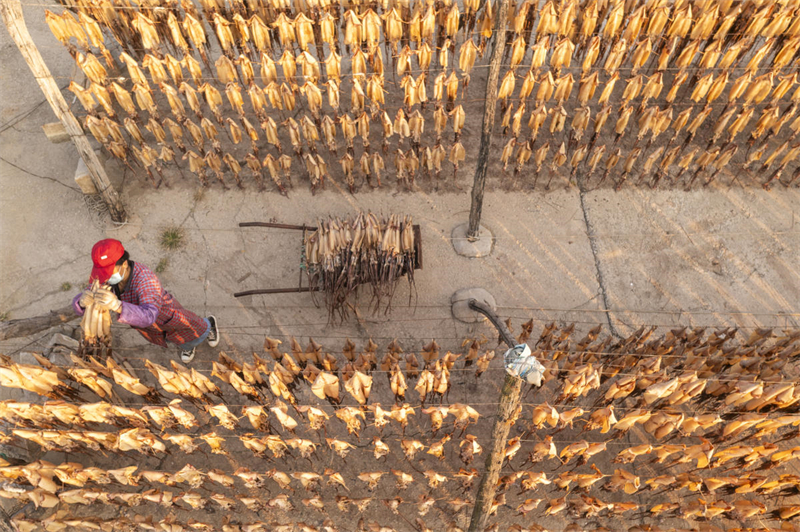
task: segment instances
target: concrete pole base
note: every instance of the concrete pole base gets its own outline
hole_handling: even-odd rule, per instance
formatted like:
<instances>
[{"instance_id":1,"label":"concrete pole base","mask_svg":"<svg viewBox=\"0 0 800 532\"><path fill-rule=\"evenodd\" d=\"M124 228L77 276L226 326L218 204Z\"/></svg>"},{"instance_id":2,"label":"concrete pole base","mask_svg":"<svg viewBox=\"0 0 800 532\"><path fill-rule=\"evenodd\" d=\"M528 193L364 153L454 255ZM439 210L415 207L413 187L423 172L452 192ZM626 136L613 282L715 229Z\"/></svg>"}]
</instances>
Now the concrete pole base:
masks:
<instances>
[{"instance_id":1,"label":"concrete pole base","mask_svg":"<svg viewBox=\"0 0 800 532\"><path fill-rule=\"evenodd\" d=\"M469 308L469 301L473 299L484 303L495 312L496 304L494 297L489 292L482 288L466 288L456 291L451 297L451 311L454 318L465 323L478 323L487 319L484 315Z\"/></svg>"},{"instance_id":2,"label":"concrete pole base","mask_svg":"<svg viewBox=\"0 0 800 532\"><path fill-rule=\"evenodd\" d=\"M467 237L468 223L463 223L454 227L451 233L452 244L456 254L470 258L478 258L490 255L492 251L494 242L494 237L490 230L484 226L480 224L478 239L474 241L470 241Z\"/></svg>"}]
</instances>

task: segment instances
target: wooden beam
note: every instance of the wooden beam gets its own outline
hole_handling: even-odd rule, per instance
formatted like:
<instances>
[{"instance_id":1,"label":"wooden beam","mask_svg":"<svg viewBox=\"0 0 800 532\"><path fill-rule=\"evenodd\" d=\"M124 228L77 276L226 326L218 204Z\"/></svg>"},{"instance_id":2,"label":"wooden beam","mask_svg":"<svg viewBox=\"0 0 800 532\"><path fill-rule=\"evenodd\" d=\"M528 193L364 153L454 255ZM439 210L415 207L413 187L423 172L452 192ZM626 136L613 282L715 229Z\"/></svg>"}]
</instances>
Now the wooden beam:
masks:
<instances>
[{"instance_id":1,"label":"wooden beam","mask_svg":"<svg viewBox=\"0 0 800 532\"><path fill-rule=\"evenodd\" d=\"M20 0L1 0L0 5L0 14L13 40L19 49L56 116L64 126L90 172L96 188L108 207L109 213L113 221L121 223L126 221L126 214L118 194L113 188L106 172L85 135L80 124L73 114L60 91L26 27Z\"/></svg>"},{"instance_id":2,"label":"wooden beam","mask_svg":"<svg viewBox=\"0 0 800 532\"><path fill-rule=\"evenodd\" d=\"M498 11L493 34L493 46L486 85L483 122L480 145L471 196L471 204L467 234L467 238L471 241L478 240L486 176L489 160L489 154L493 133L500 67L506 41L506 33L509 4L509 0L502 0Z\"/></svg>"},{"instance_id":3,"label":"wooden beam","mask_svg":"<svg viewBox=\"0 0 800 532\"><path fill-rule=\"evenodd\" d=\"M47 314L30 318L16 319L3 322L0 322L0 340L7 340L13 338L29 336L48 329L52 327L72 321L78 318L72 306L71 305L55 310Z\"/></svg>"},{"instance_id":4,"label":"wooden beam","mask_svg":"<svg viewBox=\"0 0 800 532\"><path fill-rule=\"evenodd\" d=\"M500 395L498 410L491 436L491 449L485 463L485 471L481 478L469 526L467 532L483 532L496 494L498 481L504 460L505 449L509 432L515 421L520 401L522 380L506 374L505 380ZM514 339L506 327L488 306L473 299L469 303L470 308L483 314L491 321L508 347L513 348L515 344Z\"/></svg>"}]
</instances>

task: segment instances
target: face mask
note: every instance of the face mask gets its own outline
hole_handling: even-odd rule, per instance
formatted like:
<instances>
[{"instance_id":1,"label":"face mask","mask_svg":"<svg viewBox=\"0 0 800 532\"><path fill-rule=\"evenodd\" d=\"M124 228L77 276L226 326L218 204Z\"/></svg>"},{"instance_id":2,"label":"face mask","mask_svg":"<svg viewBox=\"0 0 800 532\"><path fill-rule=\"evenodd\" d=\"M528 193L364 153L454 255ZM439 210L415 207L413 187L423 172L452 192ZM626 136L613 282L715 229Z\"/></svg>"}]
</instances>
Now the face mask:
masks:
<instances>
[{"instance_id":1,"label":"face mask","mask_svg":"<svg viewBox=\"0 0 800 532\"><path fill-rule=\"evenodd\" d=\"M115 285L119 283L123 280L123 276L118 272L116 272L111 275L107 281L107 284L111 285Z\"/></svg>"}]
</instances>

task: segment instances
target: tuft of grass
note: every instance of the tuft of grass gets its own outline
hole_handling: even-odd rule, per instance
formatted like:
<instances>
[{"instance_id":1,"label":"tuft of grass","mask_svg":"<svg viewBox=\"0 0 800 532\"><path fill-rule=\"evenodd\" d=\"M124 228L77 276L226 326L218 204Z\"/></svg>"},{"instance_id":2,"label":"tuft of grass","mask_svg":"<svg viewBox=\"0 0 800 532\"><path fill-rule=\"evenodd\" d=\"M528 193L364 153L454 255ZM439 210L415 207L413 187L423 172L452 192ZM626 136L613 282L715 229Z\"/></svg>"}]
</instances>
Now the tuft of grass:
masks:
<instances>
[{"instance_id":1,"label":"tuft of grass","mask_svg":"<svg viewBox=\"0 0 800 532\"><path fill-rule=\"evenodd\" d=\"M193 196L193 199L195 203L197 203L201 201L205 198L205 188L198 188L195 192Z\"/></svg>"},{"instance_id":2,"label":"tuft of grass","mask_svg":"<svg viewBox=\"0 0 800 532\"><path fill-rule=\"evenodd\" d=\"M60 289L62 292L66 292L71 290L72 288L72 284L69 282L65 282L61 285Z\"/></svg>"},{"instance_id":3,"label":"tuft of grass","mask_svg":"<svg viewBox=\"0 0 800 532\"><path fill-rule=\"evenodd\" d=\"M168 260L166 257L161 259L160 260L156 266L154 271L159 274L163 273L166 270L168 266Z\"/></svg>"},{"instance_id":4,"label":"tuft of grass","mask_svg":"<svg viewBox=\"0 0 800 532\"><path fill-rule=\"evenodd\" d=\"M172 227L164 230L161 234L160 244L164 249L172 251L179 249L185 244L184 240L185 236L183 230L178 227Z\"/></svg>"},{"instance_id":5,"label":"tuft of grass","mask_svg":"<svg viewBox=\"0 0 800 532\"><path fill-rule=\"evenodd\" d=\"M4 321L8 321L10 318L10 313L8 312L4 312L0 313L0 322Z\"/></svg>"}]
</instances>

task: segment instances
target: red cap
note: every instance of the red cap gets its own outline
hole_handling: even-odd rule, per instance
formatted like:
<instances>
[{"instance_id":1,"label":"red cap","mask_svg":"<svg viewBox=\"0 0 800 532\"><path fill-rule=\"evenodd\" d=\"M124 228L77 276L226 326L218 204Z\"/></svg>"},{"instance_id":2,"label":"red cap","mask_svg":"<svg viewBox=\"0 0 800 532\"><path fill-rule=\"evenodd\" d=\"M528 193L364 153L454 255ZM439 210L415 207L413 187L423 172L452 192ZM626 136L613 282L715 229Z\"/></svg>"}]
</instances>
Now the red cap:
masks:
<instances>
[{"instance_id":1,"label":"red cap","mask_svg":"<svg viewBox=\"0 0 800 532\"><path fill-rule=\"evenodd\" d=\"M121 242L114 239L105 239L98 242L93 246L91 256L92 256L93 266L90 278L90 282L96 279L101 283L105 283L109 279L112 274L117 261L122 257L125 251Z\"/></svg>"}]
</instances>

